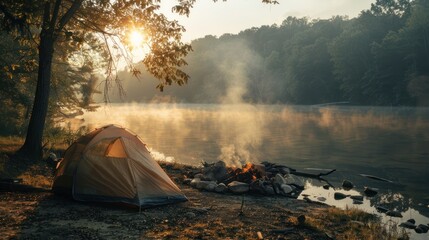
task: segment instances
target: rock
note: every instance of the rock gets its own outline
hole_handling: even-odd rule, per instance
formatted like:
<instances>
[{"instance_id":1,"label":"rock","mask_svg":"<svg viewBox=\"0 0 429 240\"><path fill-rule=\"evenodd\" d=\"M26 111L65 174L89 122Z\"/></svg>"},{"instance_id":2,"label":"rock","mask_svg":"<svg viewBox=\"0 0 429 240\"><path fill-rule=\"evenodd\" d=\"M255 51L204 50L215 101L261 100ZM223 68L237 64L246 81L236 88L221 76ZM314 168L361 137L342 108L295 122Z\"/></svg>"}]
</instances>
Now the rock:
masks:
<instances>
[{"instance_id":1,"label":"rock","mask_svg":"<svg viewBox=\"0 0 429 240\"><path fill-rule=\"evenodd\" d=\"M304 189L305 184L300 178L295 176L291 174L286 174L284 177L284 178L286 182L286 184L290 185L294 185L298 187L299 188Z\"/></svg>"},{"instance_id":2,"label":"rock","mask_svg":"<svg viewBox=\"0 0 429 240\"><path fill-rule=\"evenodd\" d=\"M347 180L344 180L342 184L342 186L345 190L349 190L353 188L354 187L353 183Z\"/></svg>"},{"instance_id":3,"label":"rock","mask_svg":"<svg viewBox=\"0 0 429 240\"><path fill-rule=\"evenodd\" d=\"M212 192L215 191L215 190L218 185L215 181L210 181L206 187L205 186L204 190Z\"/></svg>"},{"instance_id":4,"label":"rock","mask_svg":"<svg viewBox=\"0 0 429 240\"><path fill-rule=\"evenodd\" d=\"M367 187L365 187L364 190L365 195L369 197L375 196L378 192L378 189Z\"/></svg>"},{"instance_id":5,"label":"rock","mask_svg":"<svg viewBox=\"0 0 429 240\"><path fill-rule=\"evenodd\" d=\"M353 202L351 203L358 205L363 204L363 201L359 200L353 199Z\"/></svg>"},{"instance_id":6,"label":"rock","mask_svg":"<svg viewBox=\"0 0 429 240\"><path fill-rule=\"evenodd\" d=\"M198 182L197 182L195 187L200 190L213 191L216 187L217 186L216 182L212 181L200 181Z\"/></svg>"},{"instance_id":7,"label":"rock","mask_svg":"<svg viewBox=\"0 0 429 240\"><path fill-rule=\"evenodd\" d=\"M416 223L415 219L408 219L407 222L414 224Z\"/></svg>"},{"instance_id":8,"label":"rock","mask_svg":"<svg viewBox=\"0 0 429 240\"><path fill-rule=\"evenodd\" d=\"M192 187L196 187L197 183L201 181L201 179L199 178L194 178L190 183L190 184Z\"/></svg>"},{"instance_id":9,"label":"rock","mask_svg":"<svg viewBox=\"0 0 429 240\"><path fill-rule=\"evenodd\" d=\"M289 193L293 192L293 189L290 185L284 184L283 183L280 187L283 192L283 193L287 194L291 194Z\"/></svg>"},{"instance_id":10,"label":"rock","mask_svg":"<svg viewBox=\"0 0 429 240\"><path fill-rule=\"evenodd\" d=\"M324 197L317 197L317 200L323 202L327 201L326 200L326 198Z\"/></svg>"},{"instance_id":11,"label":"rock","mask_svg":"<svg viewBox=\"0 0 429 240\"><path fill-rule=\"evenodd\" d=\"M382 206L376 206L375 209L377 209L378 212L384 213L390 210Z\"/></svg>"},{"instance_id":12,"label":"rock","mask_svg":"<svg viewBox=\"0 0 429 240\"><path fill-rule=\"evenodd\" d=\"M253 168L258 172L259 172L259 173L261 176L262 177L266 176L265 165L261 164L254 164Z\"/></svg>"},{"instance_id":13,"label":"rock","mask_svg":"<svg viewBox=\"0 0 429 240\"><path fill-rule=\"evenodd\" d=\"M257 193L262 194L266 193L265 192L263 184L263 180L259 179L256 180L250 183L250 190Z\"/></svg>"},{"instance_id":14,"label":"rock","mask_svg":"<svg viewBox=\"0 0 429 240\"><path fill-rule=\"evenodd\" d=\"M327 190L331 187L327 184L326 184L322 186L324 187L323 188Z\"/></svg>"},{"instance_id":15,"label":"rock","mask_svg":"<svg viewBox=\"0 0 429 240\"><path fill-rule=\"evenodd\" d=\"M195 185L195 189L196 188L200 190L202 190L211 182L207 181L200 181L202 180L198 181Z\"/></svg>"},{"instance_id":16,"label":"rock","mask_svg":"<svg viewBox=\"0 0 429 240\"><path fill-rule=\"evenodd\" d=\"M397 211L391 210L390 210L386 212L386 215L393 217L398 217L402 218L403 217L401 213Z\"/></svg>"},{"instance_id":17,"label":"rock","mask_svg":"<svg viewBox=\"0 0 429 240\"><path fill-rule=\"evenodd\" d=\"M275 193L273 186L269 185L265 185L263 186L266 194L269 195L274 195Z\"/></svg>"},{"instance_id":18,"label":"rock","mask_svg":"<svg viewBox=\"0 0 429 240\"><path fill-rule=\"evenodd\" d=\"M410 229L415 229L416 227L416 225L414 223L406 221L407 222L404 222L398 225L401 227L407 228Z\"/></svg>"},{"instance_id":19,"label":"rock","mask_svg":"<svg viewBox=\"0 0 429 240\"><path fill-rule=\"evenodd\" d=\"M363 196L357 195L353 195L349 197L354 200L363 201Z\"/></svg>"},{"instance_id":20,"label":"rock","mask_svg":"<svg viewBox=\"0 0 429 240\"><path fill-rule=\"evenodd\" d=\"M228 175L226 165L223 161L218 161L212 165L203 169L203 179L211 181L220 181L224 180L227 176Z\"/></svg>"},{"instance_id":21,"label":"rock","mask_svg":"<svg viewBox=\"0 0 429 240\"><path fill-rule=\"evenodd\" d=\"M223 183L219 183L221 184L218 184L214 190L216 191L214 192L222 193L227 192L225 191L229 188Z\"/></svg>"},{"instance_id":22,"label":"rock","mask_svg":"<svg viewBox=\"0 0 429 240\"><path fill-rule=\"evenodd\" d=\"M349 196L339 192L335 192L334 195L334 199L336 200L340 200L345 198Z\"/></svg>"},{"instance_id":23,"label":"rock","mask_svg":"<svg viewBox=\"0 0 429 240\"><path fill-rule=\"evenodd\" d=\"M279 172L284 175L287 174L291 173L290 172L290 169L285 167L281 167L277 169L279 170Z\"/></svg>"},{"instance_id":24,"label":"rock","mask_svg":"<svg viewBox=\"0 0 429 240\"><path fill-rule=\"evenodd\" d=\"M281 186L283 184L287 184L287 183L284 177L280 174L276 174L274 178L274 179L273 183L279 185L277 186Z\"/></svg>"},{"instance_id":25,"label":"rock","mask_svg":"<svg viewBox=\"0 0 429 240\"><path fill-rule=\"evenodd\" d=\"M422 224L420 224L416 227L415 231L416 229L416 233L418 228L419 230L418 234L419 233L427 233L429 230L429 226Z\"/></svg>"},{"instance_id":26,"label":"rock","mask_svg":"<svg viewBox=\"0 0 429 240\"><path fill-rule=\"evenodd\" d=\"M236 193L245 193L249 191L249 184L241 182L235 181L232 182L228 184L228 188L231 192Z\"/></svg>"}]
</instances>

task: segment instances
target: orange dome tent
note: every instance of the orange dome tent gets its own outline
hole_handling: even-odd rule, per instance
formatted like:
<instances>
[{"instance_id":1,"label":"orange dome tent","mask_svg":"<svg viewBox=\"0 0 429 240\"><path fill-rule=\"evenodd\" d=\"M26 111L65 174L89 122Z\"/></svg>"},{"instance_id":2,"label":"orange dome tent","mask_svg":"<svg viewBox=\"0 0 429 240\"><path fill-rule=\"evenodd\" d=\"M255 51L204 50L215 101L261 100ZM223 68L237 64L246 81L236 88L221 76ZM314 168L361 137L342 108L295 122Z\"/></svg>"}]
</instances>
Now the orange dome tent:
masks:
<instances>
[{"instance_id":1,"label":"orange dome tent","mask_svg":"<svg viewBox=\"0 0 429 240\"><path fill-rule=\"evenodd\" d=\"M75 141L66 151L63 159L58 165L54 180L53 187L54 192L70 194L75 200L84 201L119 202L126 203L142 207L147 207L183 201L188 200L184 195L152 157L143 142L135 135L123 128L113 125L108 125L93 131Z\"/></svg>"}]
</instances>

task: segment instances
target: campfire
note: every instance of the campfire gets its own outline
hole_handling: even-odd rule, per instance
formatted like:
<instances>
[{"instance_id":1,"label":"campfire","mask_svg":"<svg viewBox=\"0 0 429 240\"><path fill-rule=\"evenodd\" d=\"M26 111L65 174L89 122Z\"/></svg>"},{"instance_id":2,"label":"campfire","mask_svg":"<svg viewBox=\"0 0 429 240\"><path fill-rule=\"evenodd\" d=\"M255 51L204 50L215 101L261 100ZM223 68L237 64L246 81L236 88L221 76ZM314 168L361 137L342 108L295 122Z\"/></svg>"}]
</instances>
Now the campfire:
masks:
<instances>
[{"instance_id":1,"label":"campfire","mask_svg":"<svg viewBox=\"0 0 429 240\"><path fill-rule=\"evenodd\" d=\"M190 172L184 182L200 190L216 192L222 193L226 192L237 193L251 193L267 195L278 195L297 198L304 188L304 181L290 172L296 173L296 170L283 165L264 162L257 164L247 163L240 168L234 167L227 167L223 160L212 164L203 163L203 167L200 172Z\"/></svg>"}]
</instances>

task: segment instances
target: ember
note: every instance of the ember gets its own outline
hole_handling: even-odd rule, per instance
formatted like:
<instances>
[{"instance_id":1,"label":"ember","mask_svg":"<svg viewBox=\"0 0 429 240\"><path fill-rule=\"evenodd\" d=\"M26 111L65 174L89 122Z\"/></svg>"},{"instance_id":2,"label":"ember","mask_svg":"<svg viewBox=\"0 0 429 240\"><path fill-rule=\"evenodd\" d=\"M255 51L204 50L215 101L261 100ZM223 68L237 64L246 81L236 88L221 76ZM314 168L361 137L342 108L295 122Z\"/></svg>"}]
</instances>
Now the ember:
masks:
<instances>
[{"instance_id":1,"label":"ember","mask_svg":"<svg viewBox=\"0 0 429 240\"><path fill-rule=\"evenodd\" d=\"M257 179L262 178L265 176L264 166L258 166L254 164L250 163L245 164L242 169L238 168L230 168L228 171L228 176L223 182L223 183L228 184L234 181L244 182L249 184Z\"/></svg>"}]
</instances>

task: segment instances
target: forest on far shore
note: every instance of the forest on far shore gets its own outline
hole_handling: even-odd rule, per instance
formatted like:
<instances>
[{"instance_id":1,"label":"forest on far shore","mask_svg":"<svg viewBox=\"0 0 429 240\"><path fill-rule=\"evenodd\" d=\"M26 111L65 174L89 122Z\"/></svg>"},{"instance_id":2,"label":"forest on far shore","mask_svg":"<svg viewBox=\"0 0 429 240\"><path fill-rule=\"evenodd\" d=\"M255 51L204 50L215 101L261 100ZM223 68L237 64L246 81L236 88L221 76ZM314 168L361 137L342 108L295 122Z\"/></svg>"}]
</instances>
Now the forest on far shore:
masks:
<instances>
[{"instance_id":1,"label":"forest on far shore","mask_svg":"<svg viewBox=\"0 0 429 240\"><path fill-rule=\"evenodd\" d=\"M114 93L109 100L115 102L147 102L166 101L192 103L230 103L245 102L256 103L319 104L333 102L348 102L353 105L402 106L429 106L429 2L424 0L414 1L378 1L367 10L362 11L358 17L352 19L342 16L335 16L330 19L315 19L288 17L279 25L264 26L247 29L237 34L226 34L219 37L209 36L192 41L193 50L186 59L188 63L184 70L191 76L190 82L183 86L167 86L162 93L154 90L158 82L141 68L143 73L139 81L129 73L125 71L118 73L127 95L122 99Z\"/></svg>"},{"instance_id":2,"label":"forest on far shore","mask_svg":"<svg viewBox=\"0 0 429 240\"><path fill-rule=\"evenodd\" d=\"M378 0L355 18L350 19L345 16L334 16L329 19L315 19L288 17L280 25L262 26L244 30L237 34L225 34L219 37L207 36L191 42L193 50L186 57L187 65L179 70L161 62L170 60L161 56L152 70L159 73L166 72L179 74L181 69L189 75L190 79L184 86L165 86L163 93L156 88L160 82L148 73L142 63L137 64L137 71L143 73L136 78L135 71L121 70L113 77L120 85L119 89L112 86L106 99L104 88L106 77L100 75L109 68L109 56L106 47L94 33L87 33L78 27L71 37L69 31L56 42L53 58L48 111L46 121L49 130L64 119L82 115L84 110L93 111L106 100L113 102L160 102L234 104L239 103L312 105L336 102L346 102L353 105L396 106L429 106L429 0ZM5 28L0 33L0 70L0 119L0 135L24 135L30 118L36 89L38 64L38 52L37 43L18 35L14 37ZM118 92L126 92L121 98ZM178 50L169 45L173 52Z\"/></svg>"}]
</instances>

